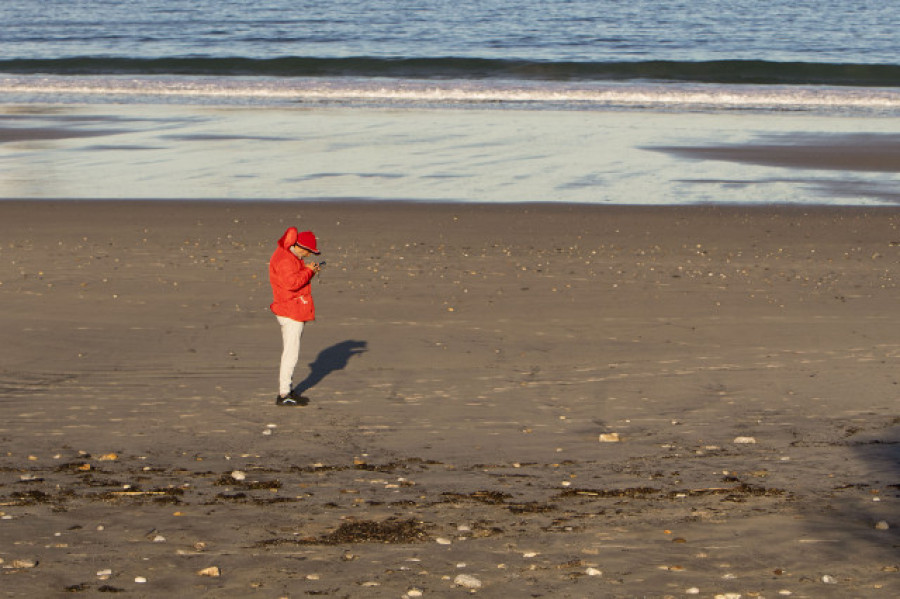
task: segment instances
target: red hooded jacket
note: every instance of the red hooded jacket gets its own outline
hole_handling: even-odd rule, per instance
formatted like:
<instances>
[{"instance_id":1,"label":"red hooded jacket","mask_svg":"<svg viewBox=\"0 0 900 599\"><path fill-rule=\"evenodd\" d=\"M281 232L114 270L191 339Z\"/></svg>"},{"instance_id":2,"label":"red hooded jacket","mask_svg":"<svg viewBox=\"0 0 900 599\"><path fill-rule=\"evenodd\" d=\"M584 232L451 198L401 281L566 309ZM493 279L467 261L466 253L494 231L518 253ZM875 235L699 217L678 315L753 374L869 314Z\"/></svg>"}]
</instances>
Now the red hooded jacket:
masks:
<instances>
[{"instance_id":1,"label":"red hooded jacket","mask_svg":"<svg viewBox=\"0 0 900 599\"><path fill-rule=\"evenodd\" d=\"M278 246L270 259L269 268L269 277L273 292L274 301L269 308L277 315L303 322L314 320L315 313L310 284L315 272L306 266L304 262L290 251L290 247L296 243L299 231L294 227L289 227L278 242Z\"/></svg>"}]
</instances>

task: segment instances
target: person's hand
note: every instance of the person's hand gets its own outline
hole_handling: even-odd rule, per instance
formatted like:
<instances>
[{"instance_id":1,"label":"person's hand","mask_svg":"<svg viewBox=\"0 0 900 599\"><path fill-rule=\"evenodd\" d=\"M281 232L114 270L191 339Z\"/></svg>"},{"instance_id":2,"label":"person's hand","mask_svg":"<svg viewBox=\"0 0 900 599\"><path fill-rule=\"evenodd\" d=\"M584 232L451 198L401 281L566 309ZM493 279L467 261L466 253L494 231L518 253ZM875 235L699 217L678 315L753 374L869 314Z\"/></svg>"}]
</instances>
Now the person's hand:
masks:
<instances>
[{"instance_id":1,"label":"person's hand","mask_svg":"<svg viewBox=\"0 0 900 599\"><path fill-rule=\"evenodd\" d=\"M311 270L313 270L314 273L317 274L320 272L321 268L319 264L315 263L310 266Z\"/></svg>"}]
</instances>

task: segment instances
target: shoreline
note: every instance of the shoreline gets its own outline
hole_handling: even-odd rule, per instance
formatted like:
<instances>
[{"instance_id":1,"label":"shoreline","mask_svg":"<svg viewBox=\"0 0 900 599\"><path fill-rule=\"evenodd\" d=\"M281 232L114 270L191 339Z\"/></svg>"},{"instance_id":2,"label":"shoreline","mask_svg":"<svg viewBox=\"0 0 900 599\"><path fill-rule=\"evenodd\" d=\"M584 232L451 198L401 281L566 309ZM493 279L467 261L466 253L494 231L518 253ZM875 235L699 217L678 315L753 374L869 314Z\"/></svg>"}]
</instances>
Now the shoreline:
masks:
<instances>
[{"instance_id":1,"label":"shoreline","mask_svg":"<svg viewBox=\"0 0 900 599\"><path fill-rule=\"evenodd\" d=\"M0 390L0 501L4 592L10 597L118 590L144 596L191 590L218 596L288 597L315 594L385 596L469 595L475 578L479 596L674 596L734 593L805 597L892 596L900 592L896 508L900 331L893 316L899 299L900 211L886 207L692 207L250 202L66 202L0 202L0 302ZM277 238L290 224L316 231L328 266L314 286L318 320L305 331L296 381L308 387L309 406L291 409L274 406L280 337L270 312L266 265Z\"/></svg>"},{"instance_id":2,"label":"shoreline","mask_svg":"<svg viewBox=\"0 0 900 599\"><path fill-rule=\"evenodd\" d=\"M660 200L671 205L759 203L853 205L898 202L896 187L898 127L892 121L871 117L828 117L806 114L648 113L539 111L437 110L298 107L271 109L168 106L105 105L99 106L25 106L20 112L5 104L0 113L0 148L9 153L8 175L0 184L0 198L140 198L297 199L346 198L348 188L359 198L386 201L404 197L414 201L489 202L560 202L580 204L652 205Z\"/></svg>"},{"instance_id":3,"label":"shoreline","mask_svg":"<svg viewBox=\"0 0 900 599\"><path fill-rule=\"evenodd\" d=\"M709 203L705 202L646 204L588 203L557 201L510 201L502 202L459 200L419 199L330 198L287 198L283 199L227 198L163 198L153 199L138 197L134 198L0 198L0 207L5 205L20 208L44 205L63 206L69 205L119 207L141 207L148 208L166 206L208 206L274 208L319 208L343 210L354 208L363 209L381 207L387 210L391 209L436 207L441 209L459 207L463 209L509 211L532 209L551 212L558 211L569 212L574 210L624 212L632 211L645 213L686 211L691 212L710 212L721 211L727 213L746 212L779 214L829 212L894 212L900 209L900 204L889 203L875 204L853 204L773 202L767 203L750 202L742 203Z\"/></svg>"}]
</instances>

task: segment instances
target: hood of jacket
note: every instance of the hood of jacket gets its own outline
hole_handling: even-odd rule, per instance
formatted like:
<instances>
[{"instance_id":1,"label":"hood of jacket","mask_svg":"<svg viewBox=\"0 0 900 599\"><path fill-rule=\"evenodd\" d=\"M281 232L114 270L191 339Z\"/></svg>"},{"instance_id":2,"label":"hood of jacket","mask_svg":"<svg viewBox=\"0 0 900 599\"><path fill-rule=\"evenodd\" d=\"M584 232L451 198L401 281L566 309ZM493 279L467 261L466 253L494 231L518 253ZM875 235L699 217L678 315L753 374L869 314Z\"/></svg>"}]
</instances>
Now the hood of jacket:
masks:
<instances>
[{"instance_id":1,"label":"hood of jacket","mask_svg":"<svg viewBox=\"0 0 900 599\"><path fill-rule=\"evenodd\" d=\"M278 245L283 249L288 250L297 242L298 236L298 231L296 227L289 227L278 241Z\"/></svg>"}]
</instances>

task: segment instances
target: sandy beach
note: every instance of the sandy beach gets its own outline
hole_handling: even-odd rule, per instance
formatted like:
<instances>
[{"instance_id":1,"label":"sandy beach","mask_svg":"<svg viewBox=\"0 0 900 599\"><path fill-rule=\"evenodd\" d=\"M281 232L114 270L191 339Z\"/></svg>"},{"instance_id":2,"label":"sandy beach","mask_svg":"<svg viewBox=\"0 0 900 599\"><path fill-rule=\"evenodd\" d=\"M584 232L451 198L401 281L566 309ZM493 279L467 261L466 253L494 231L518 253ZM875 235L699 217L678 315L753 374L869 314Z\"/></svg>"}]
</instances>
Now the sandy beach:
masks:
<instances>
[{"instance_id":1,"label":"sandy beach","mask_svg":"<svg viewBox=\"0 0 900 599\"><path fill-rule=\"evenodd\" d=\"M0 596L27 597L119 592L132 597L455 597L892 597L900 593L898 429L900 330L896 320L900 213L890 208L631 207L396 203L48 202L0 202L0 443ZM276 240L289 225L316 230L327 266L314 288L318 320L306 330L297 377L310 403L294 409L274 405L281 337L270 312L266 265Z\"/></svg>"},{"instance_id":2,"label":"sandy beach","mask_svg":"<svg viewBox=\"0 0 900 599\"><path fill-rule=\"evenodd\" d=\"M423 201L445 203L541 203L638 205L733 204L850 205L895 204L898 200L900 120L894 118L825 116L813 113L580 111L572 110L372 108L291 106L274 108L164 105L126 105L0 105L0 142L4 160L0 166L0 199L153 200Z\"/></svg>"}]
</instances>

